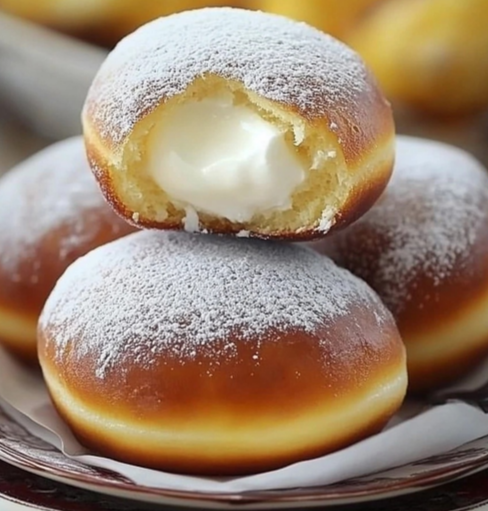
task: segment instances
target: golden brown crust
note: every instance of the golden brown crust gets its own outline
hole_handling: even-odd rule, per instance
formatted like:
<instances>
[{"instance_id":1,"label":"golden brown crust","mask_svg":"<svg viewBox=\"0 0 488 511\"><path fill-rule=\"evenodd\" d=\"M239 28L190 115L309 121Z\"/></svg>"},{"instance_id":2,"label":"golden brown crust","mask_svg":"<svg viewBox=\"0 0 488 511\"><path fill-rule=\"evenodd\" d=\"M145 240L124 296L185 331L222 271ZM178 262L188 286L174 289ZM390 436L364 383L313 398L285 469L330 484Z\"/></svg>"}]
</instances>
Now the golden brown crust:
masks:
<instances>
[{"instance_id":1,"label":"golden brown crust","mask_svg":"<svg viewBox=\"0 0 488 511\"><path fill-rule=\"evenodd\" d=\"M37 365L37 354L35 349L37 336L37 325L38 315L34 316L30 316L22 310L10 310L3 306L0 309L0 321L1 327L0 344L19 359L31 365Z\"/></svg>"},{"instance_id":2,"label":"golden brown crust","mask_svg":"<svg viewBox=\"0 0 488 511\"><path fill-rule=\"evenodd\" d=\"M367 435L381 427L401 404L406 386L405 351L393 319L373 291L360 280L304 247L293 245L218 237L143 231L100 248L73 264L61 279L47 302L39 324L39 356L48 388L59 411L87 446L124 461L161 469L224 475L266 470L335 450Z\"/></svg>"},{"instance_id":3,"label":"golden brown crust","mask_svg":"<svg viewBox=\"0 0 488 511\"><path fill-rule=\"evenodd\" d=\"M482 310L470 320L473 310L486 308L488 289L488 223L483 230L468 258L454 265L449 277L439 282L426 275L419 275L409 283L405 291L406 299L401 310L397 311L395 318L408 352L409 392L424 392L447 384L464 375L488 355L488 323L483 326L479 317L487 314ZM378 268L373 265L363 266L357 263L361 259L371 261L381 261L381 257L388 248L388 243L381 239L376 228L369 229L365 226L361 226L361 233L356 229L355 238L351 237L348 243L342 245L337 260L345 267L363 279L384 298L386 292L384 279L379 278ZM330 256L336 247L331 247L329 241L319 242L312 246L318 251ZM481 322L481 332L476 328L472 334L472 322ZM459 334L450 339L449 331L459 330Z\"/></svg>"},{"instance_id":4,"label":"golden brown crust","mask_svg":"<svg viewBox=\"0 0 488 511\"><path fill-rule=\"evenodd\" d=\"M288 452L273 452L271 447L269 453L250 451L244 453L240 452L236 455L228 452L224 455L215 452L210 455L206 453L201 453L194 449L185 453L174 454L169 452L166 445L163 453L153 446L147 448L143 445L136 446L116 438L96 426L91 427L73 418L69 410L55 404L56 409L63 419L75 433L81 444L89 448L95 453L143 467L183 474L215 476L235 476L258 473L281 468L295 462L319 457L366 438L381 431L398 408L398 403L392 403L390 407L384 410L373 419L363 417L361 431L352 432L346 442L340 441L298 449L291 448ZM164 457L164 463L160 462L159 456ZM298 427L295 434L299 435L301 431ZM258 435L260 431L254 431Z\"/></svg>"},{"instance_id":5,"label":"golden brown crust","mask_svg":"<svg viewBox=\"0 0 488 511\"><path fill-rule=\"evenodd\" d=\"M397 164L393 179L384 195L372 210L350 227L336 236L313 244L314 249L333 258L340 264L367 282L380 296L393 313L408 351L409 387L411 391L423 391L446 384L464 374L488 353L488 319L484 320L488 295L488 181L484 168L467 154L448 146L418 139L400 137L397 149Z\"/></svg>"},{"instance_id":6,"label":"golden brown crust","mask_svg":"<svg viewBox=\"0 0 488 511\"><path fill-rule=\"evenodd\" d=\"M135 225L160 229L183 230L185 213L182 209L162 220L165 215L149 215L128 205L124 192L132 188L130 176L122 187L118 177L139 164L136 175L145 174L144 159L148 150L146 146L151 127L162 120L166 106L172 102L204 96L210 82L248 97L250 104L273 118L300 123L307 133L306 140L314 140L314 151L325 150L327 140L332 140L343 169L339 179L345 188L330 191L331 200L325 207L340 203L330 223L333 229L355 220L373 204L384 189L391 174L394 156L394 124L390 105L384 98L373 77L356 54L341 43L312 29L275 16L229 9L214 9L183 14L149 24L127 38L107 59L90 88L82 115L85 139L90 163L107 199L121 216ZM200 228L215 233L234 234L248 230L253 237L304 240L324 236L330 227L323 208L314 219L300 227L257 228L252 222L241 224L199 212ZM174 47L168 52L165 38L172 38ZM262 63L261 52L269 56L269 64ZM229 26L224 35L217 27ZM294 210L303 208L294 203ZM332 169L323 172L340 172Z\"/></svg>"},{"instance_id":7,"label":"golden brown crust","mask_svg":"<svg viewBox=\"0 0 488 511\"><path fill-rule=\"evenodd\" d=\"M413 340L436 329L447 322L455 321L458 316L463 316L463 309L469 310L485 297L488 287L488 224L484 228L471 252L467 254L467 258L454 263L447 278L439 281L430 275L420 274L410 282L405 290L401 308L396 314L397 324L404 337ZM315 250L340 261L341 265L359 276L381 295L385 295L385 282L379 270L382 255L389 249L389 243L374 225L365 222L354 227L354 232L345 232L339 249L335 239L317 242L312 245ZM360 260L368 261L368 265L361 265ZM407 210L399 214L410 214Z\"/></svg>"},{"instance_id":8,"label":"golden brown crust","mask_svg":"<svg viewBox=\"0 0 488 511\"><path fill-rule=\"evenodd\" d=\"M148 467L179 472L221 475L250 473L277 468L292 462L326 454L379 431L399 406L404 385L404 349L393 323L383 325L381 334L362 309L355 309L353 318L361 325L364 338L381 335L386 343L380 357L366 348L355 359L362 359L360 365L345 357L339 360L332 351L328 356L335 366L324 368L322 350L319 346L321 338L334 339L334 346L341 345L347 350L350 319L343 319L311 336L303 332L290 333L263 348L257 343L230 338L222 342L221 353L225 353L225 344L234 343L239 351L234 360L210 360L203 355L183 362L179 356L146 357L154 360L149 367L142 368L126 362L103 378L103 393L100 380L95 375L98 362L92 352L79 361L67 356L60 362L51 337L56 334L44 328L39 334L39 354L47 384L60 413L85 445L113 458ZM209 452L207 445L185 453L184 449L172 451L168 445L156 446L132 445L127 439L104 430L100 423L87 424L77 416L76 405L65 404L57 392L57 382L62 385L73 403L81 402L100 419L126 421L129 426L137 416L139 427L173 434L178 431L183 434L190 420L194 431L214 426L225 435L240 437L243 429L256 434L266 435L274 429L279 437L279 426L300 418L315 420L319 425L324 415L340 414L341 410L359 408L362 400L369 403L370 410L362 415L351 412L355 422L321 435L321 441L308 445L293 445L294 438L290 437L288 446L269 446L269 452L259 452L256 447L260 442L250 440L248 447L235 445L236 454L231 451L217 452L219 445ZM253 354L260 351L260 364L253 363ZM222 417L228 417L228 423L223 426L219 423ZM73 339L73 344L82 343L83 339ZM391 386L396 387L393 394L389 396Z\"/></svg>"},{"instance_id":9,"label":"golden brown crust","mask_svg":"<svg viewBox=\"0 0 488 511\"><path fill-rule=\"evenodd\" d=\"M8 210L5 220L0 222L0 316L0 338L5 346L21 357L35 361L37 357L35 330L31 325L35 325L46 300L58 279L72 262L96 247L135 231L133 227L117 217L100 196L87 165L81 136L52 146L11 170L0 182L1 206Z\"/></svg>"},{"instance_id":10,"label":"golden brown crust","mask_svg":"<svg viewBox=\"0 0 488 511\"><path fill-rule=\"evenodd\" d=\"M40 350L46 363L51 364L60 378L75 397L102 414L111 406L117 407L118 415L127 418L143 414L148 423L182 421L190 414L218 414L223 405L227 411L245 417L259 416L270 411L270 403L276 403L272 413L285 419L314 407L314 403L320 402L325 406L336 407L349 395L368 387L371 382L379 386L384 374L393 374L403 359L403 348L393 323L384 326L382 335L386 341L381 356L367 349L359 356L340 358L332 348L325 355L320 344L321 338L335 339L334 346L343 345L345 352L348 344L347 327L352 319L341 318L332 326L310 335L300 331L286 334L266 333L263 337L279 337L279 341L260 346L260 342L233 338L224 339L215 351L225 353L225 345L236 344L238 352L230 361L222 354L220 362L198 354L192 359L182 359L180 354L167 352L158 356L151 356L150 347L139 355L143 359L152 361L149 367L141 367L134 361L125 361L103 377L104 394L99 392L100 380L97 376L98 356L88 352L80 363L68 355L61 362L53 341L54 333L45 329L40 332ZM355 321L361 324L366 340L378 335L377 325L370 321L372 317L355 308ZM323 358L334 361L334 370L324 369ZM260 352L259 365L254 361L253 354ZM279 404L285 397L290 409ZM73 339L73 344L83 343L83 339Z\"/></svg>"},{"instance_id":11,"label":"golden brown crust","mask_svg":"<svg viewBox=\"0 0 488 511\"><path fill-rule=\"evenodd\" d=\"M467 375L486 359L488 352L488 335L478 340L479 344L474 346L468 346L462 350L458 350L454 353L443 354L442 351L438 353L435 361L427 360L417 360L413 361L408 364L408 372L411 383L409 386L409 393L422 395L429 391L439 389Z\"/></svg>"}]
</instances>

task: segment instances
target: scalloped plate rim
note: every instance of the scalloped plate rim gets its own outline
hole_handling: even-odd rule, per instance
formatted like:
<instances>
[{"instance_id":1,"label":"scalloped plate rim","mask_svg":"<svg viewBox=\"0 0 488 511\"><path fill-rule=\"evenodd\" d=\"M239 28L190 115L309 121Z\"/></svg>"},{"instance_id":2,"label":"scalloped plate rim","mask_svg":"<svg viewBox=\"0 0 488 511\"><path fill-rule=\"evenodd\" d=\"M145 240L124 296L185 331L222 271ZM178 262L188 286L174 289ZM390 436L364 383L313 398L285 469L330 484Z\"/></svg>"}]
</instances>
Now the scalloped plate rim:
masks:
<instances>
[{"instance_id":1,"label":"scalloped plate rim","mask_svg":"<svg viewBox=\"0 0 488 511\"><path fill-rule=\"evenodd\" d=\"M367 488L368 481L365 481L362 487L331 490L331 486L277 490L228 493L211 493L164 489L140 486L130 481L103 479L103 475L87 474L72 472L67 468L50 465L42 459L31 456L5 444L0 444L0 459L28 472L69 485L99 493L143 502L205 507L233 508L237 505L250 509L281 508L343 505L384 499L418 492L459 479L488 467L488 435L456 448L454 452L471 445L486 440L487 446L476 455L476 459L463 458L448 465L444 465L402 478L392 478L386 486L387 476L382 478L380 472L378 480L383 482L375 486L374 479ZM11 423L21 427L27 435L37 439L9 416ZM422 464L423 459L414 464Z\"/></svg>"},{"instance_id":2,"label":"scalloped plate rim","mask_svg":"<svg viewBox=\"0 0 488 511\"><path fill-rule=\"evenodd\" d=\"M5 462L35 475L49 479L53 481L100 494L134 501L143 503L156 504L168 506L173 505L189 508L210 509L234 509L238 506L244 509L262 510L269 509L286 509L311 508L320 506L329 507L371 502L403 496L421 492L473 475L488 468L488 462L483 463L476 467L460 471L422 486L410 486L382 493L371 493L367 495L352 497L345 496L334 500L324 500L317 495L310 499L299 497L295 499L279 500L266 499L263 495L262 500L246 500L216 499L214 494L192 493L186 496L171 495L169 489L167 494L140 492L119 488L115 483L114 485L92 482L85 482L81 478L68 478L46 470L33 468L0 453L0 458ZM230 495L221 494L226 498Z\"/></svg>"}]
</instances>

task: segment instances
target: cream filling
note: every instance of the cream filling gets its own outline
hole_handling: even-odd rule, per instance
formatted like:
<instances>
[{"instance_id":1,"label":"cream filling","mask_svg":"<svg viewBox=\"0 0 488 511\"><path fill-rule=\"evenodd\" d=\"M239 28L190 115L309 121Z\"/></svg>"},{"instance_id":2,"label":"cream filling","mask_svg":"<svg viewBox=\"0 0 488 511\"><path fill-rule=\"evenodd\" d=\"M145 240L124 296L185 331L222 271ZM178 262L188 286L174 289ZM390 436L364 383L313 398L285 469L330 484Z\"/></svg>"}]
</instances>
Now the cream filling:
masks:
<instances>
[{"instance_id":1,"label":"cream filling","mask_svg":"<svg viewBox=\"0 0 488 511\"><path fill-rule=\"evenodd\" d=\"M273 210L287 210L292 206L292 194L305 179L305 170L297 155L286 141L284 131L265 120L248 107L234 104L231 93L214 96L176 106L170 110L164 121L152 129L149 140L147 170L155 182L169 197L171 201L185 208L189 206L197 211L219 216L235 222L249 222L254 215Z\"/></svg>"}]
</instances>

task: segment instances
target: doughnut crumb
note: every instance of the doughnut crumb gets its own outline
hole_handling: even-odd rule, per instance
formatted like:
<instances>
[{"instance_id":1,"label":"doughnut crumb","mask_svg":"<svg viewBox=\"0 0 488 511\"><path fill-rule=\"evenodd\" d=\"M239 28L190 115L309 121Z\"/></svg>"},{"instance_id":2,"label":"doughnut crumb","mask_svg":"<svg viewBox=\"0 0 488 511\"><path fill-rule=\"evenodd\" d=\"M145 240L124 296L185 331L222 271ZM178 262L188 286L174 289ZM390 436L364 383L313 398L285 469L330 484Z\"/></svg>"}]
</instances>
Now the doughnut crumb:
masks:
<instances>
[{"instance_id":1,"label":"doughnut crumb","mask_svg":"<svg viewBox=\"0 0 488 511\"><path fill-rule=\"evenodd\" d=\"M142 27L126 38L110 53L98 73L89 91L82 116L90 163L106 196L118 212L131 223L134 210L140 213L138 227L232 234L249 230L250 237L297 240L322 237L342 224L349 223L370 207L386 185L393 163L394 126L391 109L360 57L343 43L307 25L280 16L242 9L222 8L208 8L183 12L156 20ZM280 204L260 207L240 218L196 208L190 199L174 198L152 176L154 149L153 138L180 108L213 97L231 97L230 106L243 107L277 129L305 176ZM191 205L199 219L187 213ZM168 162L164 173L171 174Z\"/></svg>"}]
</instances>

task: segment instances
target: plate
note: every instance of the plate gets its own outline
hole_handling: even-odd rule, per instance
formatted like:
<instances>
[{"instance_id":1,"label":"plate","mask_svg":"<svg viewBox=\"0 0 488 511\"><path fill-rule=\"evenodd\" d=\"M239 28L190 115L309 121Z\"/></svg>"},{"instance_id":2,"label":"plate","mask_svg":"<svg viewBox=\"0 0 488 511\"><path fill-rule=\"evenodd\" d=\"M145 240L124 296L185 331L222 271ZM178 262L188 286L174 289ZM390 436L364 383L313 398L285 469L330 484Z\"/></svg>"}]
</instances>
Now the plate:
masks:
<instances>
[{"instance_id":1,"label":"plate","mask_svg":"<svg viewBox=\"0 0 488 511\"><path fill-rule=\"evenodd\" d=\"M55 482L20 470L4 462L0 462L0 506L9 501L21 506L26 505L29 509L57 511L153 511L157 510L176 511L176 507L157 506L104 496ZM478 474L423 492L407 496L338 508L327 508L332 511L426 511L467 511L471 510L488 511L488 470Z\"/></svg>"},{"instance_id":2,"label":"plate","mask_svg":"<svg viewBox=\"0 0 488 511\"><path fill-rule=\"evenodd\" d=\"M0 460L37 475L70 485L108 495L167 505L182 505L190 507L218 509L232 509L237 505L251 509L268 509L316 506L334 506L387 498L419 491L448 482L479 471L488 467L488 437L476 440L447 453L429 458L381 473L322 487L226 494L189 492L159 489L138 485L115 473L82 464L67 457L54 447L30 433L11 418L0 407Z\"/></svg>"}]
</instances>

